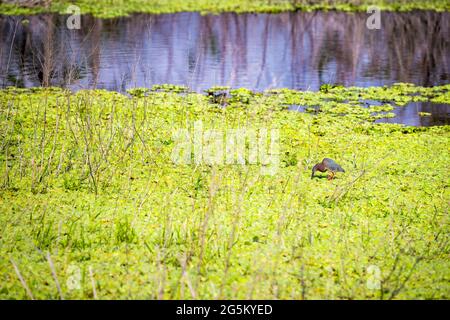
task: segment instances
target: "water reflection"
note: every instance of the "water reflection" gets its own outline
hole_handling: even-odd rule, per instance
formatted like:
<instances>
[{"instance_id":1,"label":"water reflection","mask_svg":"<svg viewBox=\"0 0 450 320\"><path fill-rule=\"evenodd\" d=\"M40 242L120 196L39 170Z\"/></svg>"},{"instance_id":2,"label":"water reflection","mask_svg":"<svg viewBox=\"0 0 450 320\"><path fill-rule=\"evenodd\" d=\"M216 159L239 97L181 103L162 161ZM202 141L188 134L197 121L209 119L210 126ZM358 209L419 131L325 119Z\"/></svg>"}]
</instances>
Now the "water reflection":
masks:
<instances>
[{"instance_id":1,"label":"water reflection","mask_svg":"<svg viewBox=\"0 0 450 320\"><path fill-rule=\"evenodd\" d=\"M317 90L322 83L364 86L375 86L400 82L409 82L426 86L450 83L450 13L422 12L408 13L382 13L382 30L370 30L365 27L367 14L349 14L340 12L284 13L272 15L260 14L227 14L203 16L197 13L184 13L161 15L135 15L131 17L103 20L83 15L80 31L66 29L65 17L56 15L42 15L27 17L29 24L21 23L22 18L0 16L0 86L12 85L24 87L47 85L65 86L75 90L82 88L103 88L122 91L130 87L149 87L155 84L167 83L188 85L194 90L200 91L215 85L226 85L260 90L279 87Z\"/></svg>"},{"instance_id":2,"label":"water reflection","mask_svg":"<svg viewBox=\"0 0 450 320\"><path fill-rule=\"evenodd\" d=\"M317 89L322 83L335 83L364 86L385 84L402 81L426 86L450 82L450 17L448 13L421 12L400 14L396 13L383 13L382 30L368 30L365 26L366 14L355 14L314 12L310 13L284 13L275 15L247 14L243 15L229 14L201 16L197 13L182 13L170 15L136 15L130 18L102 20L83 15L81 30L68 30L63 16L45 15L28 17L30 23L24 26L18 17L1 17L0 21L2 85L38 86L51 84L76 88L98 87L117 90L135 86L150 86L156 83L188 84L196 91L216 85L228 85L261 90L272 87L281 87Z\"/></svg>"},{"instance_id":3,"label":"water reflection","mask_svg":"<svg viewBox=\"0 0 450 320\"><path fill-rule=\"evenodd\" d=\"M393 112L397 115L393 118L380 119L375 122L400 123L413 126L422 126L445 125L450 125L450 104L441 104L429 102L414 102L404 106L400 107L396 107ZM421 116L418 114L424 112L430 115Z\"/></svg>"}]
</instances>

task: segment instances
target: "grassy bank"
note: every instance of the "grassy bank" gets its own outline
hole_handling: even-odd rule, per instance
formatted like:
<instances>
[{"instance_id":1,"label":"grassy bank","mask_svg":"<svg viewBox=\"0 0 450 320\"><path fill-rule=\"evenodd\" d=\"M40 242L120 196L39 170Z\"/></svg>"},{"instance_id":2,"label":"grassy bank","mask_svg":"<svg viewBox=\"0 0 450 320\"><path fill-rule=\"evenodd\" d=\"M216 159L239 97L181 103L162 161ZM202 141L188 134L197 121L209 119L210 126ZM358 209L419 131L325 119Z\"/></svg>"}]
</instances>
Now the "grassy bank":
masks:
<instances>
[{"instance_id":1,"label":"grassy bank","mask_svg":"<svg viewBox=\"0 0 450 320\"><path fill-rule=\"evenodd\" d=\"M240 0L129 0L104 0L100 1L80 0L69 1L65 0L54 0L46 7L20 7L6 3L0 4L0 13L12 15L41 13L45 12L66 13L67 7L72 4L79 6L82 14L92 14L99 17L109 18L128 15L132 13L150 13L154 14L190 11L199 11L205 13L233 12L242 13L246 12L271 13L299 10L306 11L323 10L366 11L369 6L374 5L379 6L382 10L395 11L429 10L442 11L450 11L450 3L446 0L332 0L254 0L250 1Z\"/></svg>"},{"instance_id":2,"label":"grassy bank","mask_svg":"<svg viewBox=\"0 0 450 320\"><path fill-rule=\"evenodd\" d=\"M184 92L184 88L169 86L131 90L129 96L107 91L81 91L75 94L59 89L8 89L0 91L0 299L35 298L39 299L80 298L166 298L341 299L450 298L449 225L449 185L448 174L450 126L421 128L372 123L385 112L390 112L393 104L403 105L410 101L430 100L450 103L450 86L426 88L401 84L388 88L349 88L324 86L320 93L277 90L256 94L244 89L232 90L225 109L206 95ZM200 121L205 130L256 129L279 129L279 170L268 175L261 163L251 164L246 152L246 164L174 163L172 155L177 144L176 128L192 134L194 124ZM347 170L330 182L322 176L311 180L311 167L324 157L332 157ZM303 113L285 110L291 104L306 106L308 111ZM365 107L361 101L378 100L383 105ZM258 132L263 141L271 140Z\"/></svg>"}]
</instances>

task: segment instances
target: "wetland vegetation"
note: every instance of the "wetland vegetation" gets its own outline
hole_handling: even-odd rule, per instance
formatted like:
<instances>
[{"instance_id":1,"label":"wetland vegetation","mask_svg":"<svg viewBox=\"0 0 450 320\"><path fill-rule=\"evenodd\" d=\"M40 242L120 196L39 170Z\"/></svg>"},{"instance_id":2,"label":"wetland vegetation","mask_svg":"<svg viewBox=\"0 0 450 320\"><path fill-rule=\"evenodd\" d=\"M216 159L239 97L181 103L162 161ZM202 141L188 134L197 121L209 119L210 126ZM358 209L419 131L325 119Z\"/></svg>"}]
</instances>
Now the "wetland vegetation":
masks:
<instances>
[{"instance_id":1,"label":"wetland vegetation","mask_svg":"<svg viewBox=\"0 0 450 320\"><path fill-rule=\"evenodd\" d=\"M449 126L421 127L373 123L384 112L390 112L393 106L419 100L437 100L449 103L450 85L427 88L404 84L368 88L323 86L319 92L301 92L285 89L255 93L246 89L212 88L227 92L226 108L216 103L211 97L176 86L157 86L152 89L138 88L123 94L101 90L82 90L74 93L58 88L5 89L0 91L1 163L0 242L1 298L101 298L188 299L192 298L331 299L449 298L449 220L448 209L449 193L448 166ZM194 121L201 121L206 129L267 128L280 130L279 169L275 175L261 175L261 164L231 165L176 165L171 159L176 127L192 130ZM325 156L337 159L347 172L330 182L323 178L311 179L311 167ZM370 288L367 284L370 279L369 265L380 269L380 287ZM293 104L306 106L308 112L300 113L286 110ZM362 100L379 100L382 105L366 106ZM81 285L73 289L70 280L77 275Z\"/></svg>"},{"instance_id":2,"label":"wetland vegetation","mask_svg":"<svg viewBox=\"0 0 450 320\"><path fill-rule=\"evenodd\" d=\"M450 194L448 173L450 138L449 2L445 0L353 0L349 1L307 0L186 0L30 1L0 1L0 299L450 299ZM326 174L310 170L324 158L332 158L346 170L328 182ZM366 29L367 6L376 4L384 11L381 30ZM80 29L67 29L67 5L76 4L82 13Z\"/></svg>"}]
</instances>

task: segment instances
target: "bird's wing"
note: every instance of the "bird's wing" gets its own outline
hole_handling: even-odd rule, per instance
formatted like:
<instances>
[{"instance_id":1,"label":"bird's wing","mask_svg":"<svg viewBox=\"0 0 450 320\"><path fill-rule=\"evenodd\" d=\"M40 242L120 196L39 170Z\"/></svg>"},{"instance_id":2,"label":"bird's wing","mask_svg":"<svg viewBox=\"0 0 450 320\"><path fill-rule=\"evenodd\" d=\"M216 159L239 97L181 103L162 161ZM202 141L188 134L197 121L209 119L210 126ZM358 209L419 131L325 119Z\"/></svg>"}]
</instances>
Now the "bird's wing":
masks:
<instances>
[{"instance_id":1,"label":"bird's wing","mask_svg":"<svg viewBox=\"0 0 450 320\"><path fill-rule=\"evenodd\" d=\"M338 170L343 170L343 168L333 160L329 158L325 158L324 157L323 162L327 168L328 167L329 169L337 171Z\"/></svg>"},{"instance_id":2,"label":"bird's wing","mask_svg":"<svg viewBox=\"0 0 450 320\"><path fill-rule=\"evenodd\" d=\"M323 161L324 164L329 167L336 166L338 165L335 161L329 158L324 158Z\"/></svg>"}]
</instances>

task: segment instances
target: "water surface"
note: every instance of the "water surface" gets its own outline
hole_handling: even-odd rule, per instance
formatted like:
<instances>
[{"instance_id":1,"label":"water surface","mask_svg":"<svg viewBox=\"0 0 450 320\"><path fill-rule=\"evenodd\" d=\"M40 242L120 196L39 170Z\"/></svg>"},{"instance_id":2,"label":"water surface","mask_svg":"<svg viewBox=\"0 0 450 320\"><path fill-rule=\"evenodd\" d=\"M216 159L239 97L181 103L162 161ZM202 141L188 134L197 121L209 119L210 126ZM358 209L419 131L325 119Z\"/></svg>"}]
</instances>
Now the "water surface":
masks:
<instances>
[{"instance_id":1,"label":"water surface","mask_svg":"<svg viewBox=\"0 0 450 320\"><path fill-rule=\"evenodd\" d=\"M130 17L104 20L82 15L81 30L68 30L65 16L47 14L27 17L28 23L21 23L23 17L0 16L0 86L14 85L21 87L56 85L76 90L84 88L103 88L122 92L131 87L150 87L154 84L170 83L189 86L193 90L200 91L218 85L262 90L281 87L316 90L324 83L361 86L377 86L405 82L426 86L450 83L450 13L423 12L383 13L381 30L368 30L365 25L368 15L364 13L318 12L289 12L277 14L239 14L201 15L197 13L183 13L159 15L136 14Z\"/></svg>"}]
</instances>

